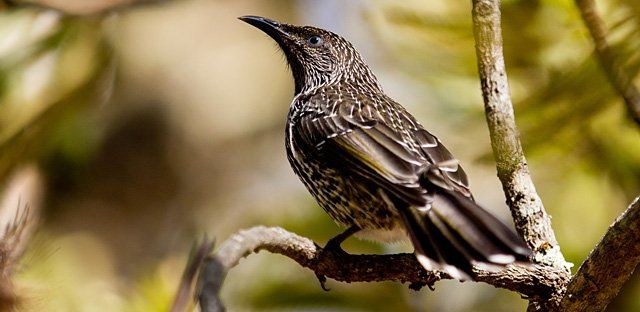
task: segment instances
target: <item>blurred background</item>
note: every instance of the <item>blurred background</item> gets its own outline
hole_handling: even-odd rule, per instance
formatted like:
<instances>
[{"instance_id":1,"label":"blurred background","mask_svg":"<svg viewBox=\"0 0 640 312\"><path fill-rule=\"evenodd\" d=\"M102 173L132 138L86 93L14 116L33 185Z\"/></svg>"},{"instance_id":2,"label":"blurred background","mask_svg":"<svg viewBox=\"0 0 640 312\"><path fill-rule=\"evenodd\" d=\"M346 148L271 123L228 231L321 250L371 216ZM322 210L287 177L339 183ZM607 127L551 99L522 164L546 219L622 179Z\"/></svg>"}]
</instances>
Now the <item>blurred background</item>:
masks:
<instances>
[{"instance_id":1,"label":"blurred background","mask_svg":"<svg viewBox=\"0 0 640 312\"><path fill-rule=\"evenodd\" d=\"M341 230L320 209L289 168L284 149L284 121L293 93L293 83L284 58L270 38L235 18L246 14L260 15L291 23L314 25L337 32L352 41L373 68L386 92L409 109L454 152L466 169L477 200L507 221L511 222L491 154L477 74L471 19L471 1L421 0L396 1L282 0L278 1L218 0L135 1L131 0L41 0L28 5L0 4L0 180L2 191L0 225L6 226L4 248L8 233L14 233L11 271L0 279L0 296L16 295L22 311L167 311L174 295L192 243L205 233L221 241L237 230L257 225L281 226L322 244ZM503 0L502 11L505 56L518 123L534 180L552 220L565 257L578 266L617 216L640 191L640 129L628 118L622 101L610 85L594 58L592 41L572 0ZM231 311L524 311L527 303L517 294L480 283L438 282L433 290L410 291L407 286L391 282L344 284L329 280L330 293L322 291L313 273L280 256L263 253L245 259L228 275L221 297ZM634 78L640 69L640 2L633 0L597 1L619 63ZM635 275L609 309L614 312L640 310L640 274ZM365 253L412 251L408 244L379 245L351 239L344 245L347 251Z\"/></svg>"}]
</instances>

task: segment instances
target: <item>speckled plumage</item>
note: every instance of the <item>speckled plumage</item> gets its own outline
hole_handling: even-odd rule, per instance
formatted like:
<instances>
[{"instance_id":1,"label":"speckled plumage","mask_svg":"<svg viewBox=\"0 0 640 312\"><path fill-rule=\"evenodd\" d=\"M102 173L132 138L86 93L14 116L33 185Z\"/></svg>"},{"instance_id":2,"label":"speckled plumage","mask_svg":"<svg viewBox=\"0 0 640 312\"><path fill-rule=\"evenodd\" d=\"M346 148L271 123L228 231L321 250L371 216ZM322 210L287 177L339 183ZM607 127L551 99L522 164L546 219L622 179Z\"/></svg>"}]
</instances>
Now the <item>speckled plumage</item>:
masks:
<instances>
[{"instance_id":1,"label":"speckled plumage","mask_svg":"<svg viewBox=\"0 0 640 312\"><path fill-rule=\"evenodd\" d=\"M364 230L375 230L380 229L392 231L402 225L397 210L381 197L380 185L346 173L341 169L331 164L331 156L325 157L325 144L330 140L358 135L359 125L365 124L364 128L386 127L397 143L406 149L406 156L411 159L415 171L425 170L429 165L454 160L450 152L432 135L425 130L404 108L385 95L378 89L343 81L339 81L308 90L295 98L288 116L286 128L286 147L288 157L293 169L326 212L339 224L346 227L355 225ZM462 169L457 166L449 171L444 171L448 182L466 196L470 196L466 175ZM426 190L421 189L416 181L404 181L402 185L420 197L426 194ZM403 234L397 233L391 237L401 238Z\"/></svg>"},{"instance_id":2,"label":"speckled plumage","mask_svg":"<svg viewBox=\"0 0 640 312\"><path fill-rule=\"evenodd\" d=\"M260 17L249 16L240 18L268 33L282 48L291 67L295 82L295 96L291 105L286 124L286 146L288 159L293 169L319 204L339 225L360 230L361 236L388 240L399 239L407 233L413 244L419 261L428 269L442 269L461 280L470 276L472 263L505 264L518 260L526 260L531 252L515 233L475 203L469 188L466 174L449 151L407 111L384 93L376 78L359 54L347 40L331 32L317 28L284 24Z\"/></svg>"}]
</instances>

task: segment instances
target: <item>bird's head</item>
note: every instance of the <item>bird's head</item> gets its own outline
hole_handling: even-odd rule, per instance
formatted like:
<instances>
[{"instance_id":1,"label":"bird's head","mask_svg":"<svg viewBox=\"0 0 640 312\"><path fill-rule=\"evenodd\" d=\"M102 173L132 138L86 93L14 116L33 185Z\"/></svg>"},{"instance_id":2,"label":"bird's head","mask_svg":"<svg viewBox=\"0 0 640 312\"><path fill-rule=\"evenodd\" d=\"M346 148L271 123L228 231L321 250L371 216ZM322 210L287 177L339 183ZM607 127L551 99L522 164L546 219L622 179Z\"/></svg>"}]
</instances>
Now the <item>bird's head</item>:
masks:
<instances>
[{"instance_id":1,"label":"bird's head","mask_svg":"<svg viewBox=\"0 0 640 312\"><path fill-rule=\"evenodd\" d=\"M341 36L326 30L309 26L299 26L282 23L267 18L256 16L244 16L239 19L261 30L275 40L284 53L291 68L295 83L295 94L299 93L327 83L342 81L353 81L360 84L366 83L375 88L380 88L377 80L353 45Z\"/></svg>"}]
</instances>

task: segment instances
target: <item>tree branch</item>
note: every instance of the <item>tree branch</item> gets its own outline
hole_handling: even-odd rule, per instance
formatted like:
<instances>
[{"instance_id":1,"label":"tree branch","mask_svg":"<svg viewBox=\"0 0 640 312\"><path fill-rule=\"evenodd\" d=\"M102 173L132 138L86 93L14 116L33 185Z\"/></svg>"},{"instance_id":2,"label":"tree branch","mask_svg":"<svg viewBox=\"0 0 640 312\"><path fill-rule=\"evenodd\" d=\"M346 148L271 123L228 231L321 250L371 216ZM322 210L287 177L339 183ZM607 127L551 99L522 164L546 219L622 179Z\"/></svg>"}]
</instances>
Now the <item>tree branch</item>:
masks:
<instances>
[{"instance_id":1,"label":"tree branch","mask_svg":"<svg viewBox=\"0 0 640 312\"><path fill-rule=\"evenodd\" d=\"M550 220L532 181L520 142L519 135L515 122L508 81L503 57L499 2L498 0L473 0L473 21L479 72L487 122L489 128L493 151L497 166L498 176L500 180L518 232L536 253L536 261L542 263L567 270L567 265L561 252L553 231Z\"/></svg>"},{"instance_id":2,"label":"tree branch","mask_svg":"<svg viewBox=\"0 0 640 312\"><path fill-rule=\"evenodd\" d=\"M611 84L623 99L626 105L630 117L640 126L640 93L633 83L633 81L616 61L616 58L607 41L606 33L606 29L602 20L596 12L595 3L593 0L574 0L580 11L583 20L593 40L598 61Z\"/></svg>"},{"instance_id":3,"label":"tree branch","mask_svg":"<svg viewBox=\"0 0 640 312\"><path fill-rule=\"evenodd\" d=\"M218 293L225 275L219 272L226 272L238 264L242 258L262 250L283 255L292 259L302 266L310 269L316 273L343 282L366 282L395 281L403 283L410 283L410 288L417 289L425 285L432 286L436 281L451 278L443 272L432 272L424 270L412 254L378 255L352 255L325 251L311 240L277 227L258 226L253 228L239 232L223 242L218 251L207 260L200 281L200 303L204 311L219 311L218 305L208 310L204 307L210 306L210 302L219 303ZM566 274L561 270L547 266L522 264L520 265L511 265L501 270L490 270L477 267L474 270L476 280L501 288L512 290L535 300L545 300L558 295L557 290L566 283Z\"/></svg>"},{"instance_id":4,"label":"tree branch","mask_svg":"<svg viewBox=\"0 0 640 312\"><path fill-rule=\"evenodd\" d=\"M616 221L611 225L603 238L593 250L570 282L561 303L560 311L603 311L606 307L616 296L626 281L631 275L640 261L640 244L637 240L640 236L640 197L638 197Z\"/></svg>"}]
</instances>

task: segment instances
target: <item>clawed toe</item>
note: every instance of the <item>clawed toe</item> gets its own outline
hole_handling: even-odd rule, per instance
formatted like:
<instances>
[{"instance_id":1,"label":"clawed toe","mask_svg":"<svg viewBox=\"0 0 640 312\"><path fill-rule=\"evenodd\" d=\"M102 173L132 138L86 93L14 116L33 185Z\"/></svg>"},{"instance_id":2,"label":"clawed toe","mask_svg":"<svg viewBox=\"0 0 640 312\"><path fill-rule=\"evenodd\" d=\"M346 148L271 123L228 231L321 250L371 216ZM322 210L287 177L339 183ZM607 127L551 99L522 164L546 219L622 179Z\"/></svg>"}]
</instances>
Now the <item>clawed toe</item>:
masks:
<instances>
[{"instance_id":1,"label":"clawed toe","mask_svg":"<svg viewBox=\"0 0 640 312\"><path fill-rule=\"evenodd\" d=\"M344 232L330 239L320 253L320 257L323 258L328 255L339 256L345 256L349 254L341 248L341 244L347 238L355 233L360 230L357 226L352 226ZM317 278L320 283L321 288L325 291L331 290L325 286L327 279L323 274L315 273Z\"/></svg>"},{"instance_id":2,"label":"clawed toe","mask_svg":"<svg viewBox=\"0 0 640 312\"><path fill-rule=\"evenodd\" d=\"M316 276L320 284L321 288L325 291L330 291L330 288L327 288L326 285L327 280L326 276L323 275L318 273L315 273Z\"/></svg>"}]
</instances>

